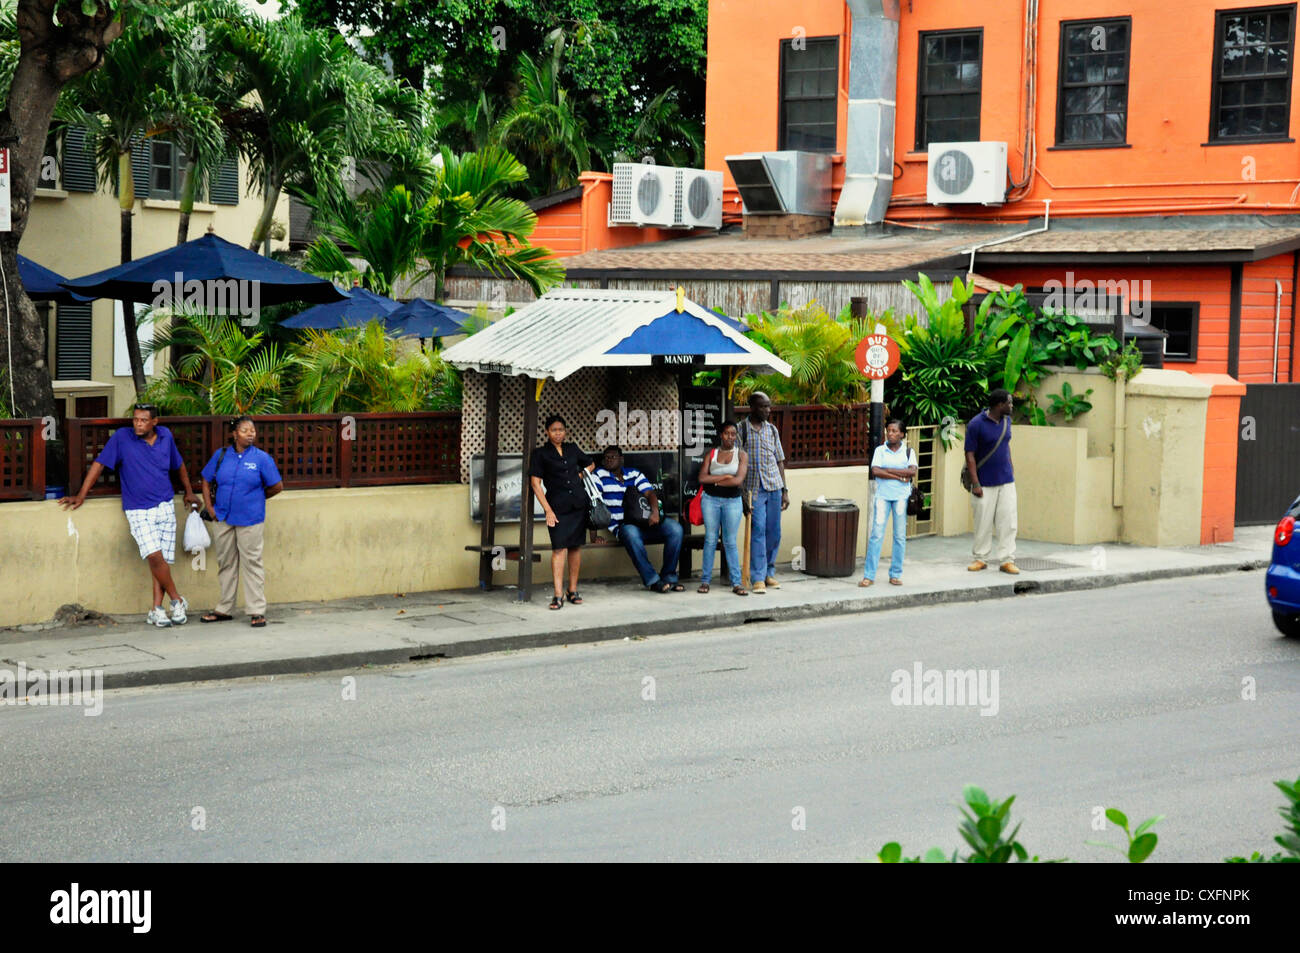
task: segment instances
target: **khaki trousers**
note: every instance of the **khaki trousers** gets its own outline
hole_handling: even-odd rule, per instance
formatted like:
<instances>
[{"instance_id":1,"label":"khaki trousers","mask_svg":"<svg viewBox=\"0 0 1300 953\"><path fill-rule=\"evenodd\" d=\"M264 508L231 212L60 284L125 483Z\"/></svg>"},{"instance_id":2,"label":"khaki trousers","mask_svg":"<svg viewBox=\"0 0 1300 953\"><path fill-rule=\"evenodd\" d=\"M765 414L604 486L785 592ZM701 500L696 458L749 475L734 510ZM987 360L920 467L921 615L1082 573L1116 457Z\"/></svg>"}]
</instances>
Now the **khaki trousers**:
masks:
<instances>
[{"instance_id":1,"label":"khaki trousers","mask_svg":"<svg viewBox=\"0 0 1300 953\"><path fill-rule=\"evenodd\" d=\"M972 552L976 560L998 565L1014 561L1016 545L1017 525L1017 505L1015 482L997 486L984 486L982 498L971 494L974 536Z\"/></svg>"},{"instance_id":2,"label":"khaki trousers","mask_svg":"<svg viewBox=\"0 0 1300 953\"><path fill-rule=\"evenodd\" d=\"M214 611L221 614L232 615L236 600L237 582L242 577L246 610L249 615L265 615L267 607L264 588L263 549L263 523L245 526L232 526L222 521L212 523L214 530L214 540L219 570L220 599Z\"/></svg>"}]
</instances>

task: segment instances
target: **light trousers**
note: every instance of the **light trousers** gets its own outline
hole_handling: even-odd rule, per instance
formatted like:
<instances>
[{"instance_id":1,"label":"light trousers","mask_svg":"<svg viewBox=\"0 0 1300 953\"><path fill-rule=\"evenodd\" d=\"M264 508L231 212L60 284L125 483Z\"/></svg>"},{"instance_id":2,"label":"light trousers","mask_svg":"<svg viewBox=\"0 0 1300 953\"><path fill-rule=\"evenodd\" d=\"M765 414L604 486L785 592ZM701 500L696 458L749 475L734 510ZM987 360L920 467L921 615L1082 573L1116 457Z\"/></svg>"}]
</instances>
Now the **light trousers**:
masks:
<instances>
[{"instance_id":1,"label":"light trousers","mask_svg":"<svg viewBox=\"0 0 1300 953\"><path fill-rule=\"evenodd\" d=\"M242 578L246 611L251 615L265 615L267 606L265 596L263 560L262 562L264 522L246 526L232 526L222 521L212 523L218 566L220 597L214 611L224 615L232 614L236 601L237 583Z\"/></svg>"},{"instance_id":2,"label":"light trousers","mask_svg":"<svg viewBox=\"0 0 1300 953\"><path fill-rule=\"evenodd\" d=\"M982 498L971 494L974 537L972 553L977 560L998 565L1014 561L1016 545L1017 525L1017 503L1015 483L996 486L984 486Z\"/></svg>"}]
</instances>

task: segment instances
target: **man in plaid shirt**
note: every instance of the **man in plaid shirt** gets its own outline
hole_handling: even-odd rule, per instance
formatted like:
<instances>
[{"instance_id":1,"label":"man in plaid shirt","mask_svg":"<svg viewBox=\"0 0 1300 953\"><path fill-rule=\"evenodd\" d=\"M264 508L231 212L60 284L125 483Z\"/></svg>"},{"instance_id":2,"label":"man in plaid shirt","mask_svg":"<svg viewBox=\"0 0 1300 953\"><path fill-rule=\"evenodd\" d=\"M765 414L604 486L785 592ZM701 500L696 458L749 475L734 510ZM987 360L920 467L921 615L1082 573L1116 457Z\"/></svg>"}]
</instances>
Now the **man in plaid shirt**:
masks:
<instances>
[{"instance_id":1,"label":"man in plaid shirt","mask_svg":"<svg viewBox=\"0 0 1300 953\"><path fill-rule=\"evenodd\" d=\"M781 534L781 513L790 506L784 473L784 455L778 431L770 421L771 399L763 392L754 392L749 399L750 415L738 424L739 438L750 460L745 482L746 495L751 498L751 592L764 593L768 587L780 588L773 572Z\"/></svg>"}]
</instances>

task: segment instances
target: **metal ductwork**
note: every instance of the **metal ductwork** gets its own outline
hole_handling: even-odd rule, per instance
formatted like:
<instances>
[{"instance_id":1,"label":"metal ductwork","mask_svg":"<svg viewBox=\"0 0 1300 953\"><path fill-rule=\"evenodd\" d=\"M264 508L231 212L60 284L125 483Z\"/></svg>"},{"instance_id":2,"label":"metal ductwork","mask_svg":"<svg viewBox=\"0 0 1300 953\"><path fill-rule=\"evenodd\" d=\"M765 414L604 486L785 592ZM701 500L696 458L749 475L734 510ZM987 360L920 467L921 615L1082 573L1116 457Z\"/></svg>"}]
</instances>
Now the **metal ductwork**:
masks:
<instances>
[{"instance_id":1,"label":"metal ductwork","mask_svg":"<svg viewBox=\"0 0 1300 953\"><path fill-rule=\"evenodd\" d=\"M879 223L884 220L890 200L893 181L897 75L900 13L898 0L846 0L852 16L849 63L847 140L844 181L834 218L835 225L850 226Z\"/></svg>"}]
</instances>

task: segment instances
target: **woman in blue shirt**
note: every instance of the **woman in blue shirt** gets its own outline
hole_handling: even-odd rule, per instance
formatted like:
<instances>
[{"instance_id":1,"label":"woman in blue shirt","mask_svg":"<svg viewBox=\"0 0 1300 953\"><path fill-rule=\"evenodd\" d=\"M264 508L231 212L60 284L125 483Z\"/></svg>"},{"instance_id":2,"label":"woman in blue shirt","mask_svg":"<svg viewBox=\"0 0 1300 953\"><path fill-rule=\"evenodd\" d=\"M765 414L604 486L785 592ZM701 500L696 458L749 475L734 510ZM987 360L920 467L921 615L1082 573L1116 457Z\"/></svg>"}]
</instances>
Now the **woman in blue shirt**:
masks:
<instances>
[{"instance_id":1,"label":"woman in blue shirt","mask_svg":"<svg viewBox=\"0 0 1300 953\"><path fill-rule=\"evenodd\" d=\"M877 571L887 519L893 515L893 539L889 577L890 584L900 585L906 539L907 502L911 494L912 482L917 474L916 459L903 442L905 428L900 420L890 420L886 426L885 443L875 449L870 470L871 475L875 478L871 528L862 579L858 586L867 588L873 584Z\"/></svg>"},{"instance_id":2,"label":"woman in blue shirt","mask_svg":"<svg viewBox=\"0 0 1300 953\"><path fill-rule=\"evenodd\" d=\"M220 600L214 610L201 617L203 623L231 620L235 603L238 579L242 577L246 607L253 627L265 626L266 605L262 556L265 501L283 490L282 478L271 457L255 446L256 428L251 417L241 415L231 423L232 443L216 452L201 472L203 496L206 508L214 519L214 538L219 567Z\"/></svg>"}]
</instances>

